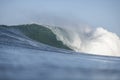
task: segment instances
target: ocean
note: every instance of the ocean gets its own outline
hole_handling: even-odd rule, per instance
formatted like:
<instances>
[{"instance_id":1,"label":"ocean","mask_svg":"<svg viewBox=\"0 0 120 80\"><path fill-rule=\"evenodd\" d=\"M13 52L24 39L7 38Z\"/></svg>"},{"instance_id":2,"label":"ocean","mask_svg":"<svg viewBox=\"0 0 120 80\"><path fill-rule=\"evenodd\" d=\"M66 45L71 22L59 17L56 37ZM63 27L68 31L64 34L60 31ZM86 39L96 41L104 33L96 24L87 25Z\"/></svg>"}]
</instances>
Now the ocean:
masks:
<instances>
[{"instance_id":1,"label":"ocean","mask_svg":"<svg viewBox=\"0 0 120 80\"><path fill-rule=\"evenodd\" d=\"M0 25L0 80L120 80L120 59L119 54L119 49L115 48L116 45L113 45L113 50L109 50L112 46L107 47L107 48L103 45L101 44L105 50L101 49L98 49L102 47L97 44L94 44L97 46L93 47L93 43L92 41L97 40L101 40L101 37L96 39L94 39L98 33L95 32L90 35L84 33L85 36L82 36L82 39L79 39L77 35L73 32L71 33L65 29L64 28L47 26L35 24L26 24L24 25L16 25L10 26L4 25ZM96 31L99 32L99 33L103 31L107 33L108 32L100 28ZM104 52L105 54L105 51L112 52L109 54L103 55ZM87 41L91 41L91 45L87 46L85 45L89 42ZM80 41L78 43L78 39L82 41L82 45L83 46L79 45ZM117 38L115 34L114 34L115 38L113 39ZM97 49L98 53L97 55L96 49ZM95 37L90 37L91 35ZM102 52L99 51L102 50ZM72 37L70 36L73 35ZM99 54L101 53L102 55Z\"/></svg>"}]
</instances>

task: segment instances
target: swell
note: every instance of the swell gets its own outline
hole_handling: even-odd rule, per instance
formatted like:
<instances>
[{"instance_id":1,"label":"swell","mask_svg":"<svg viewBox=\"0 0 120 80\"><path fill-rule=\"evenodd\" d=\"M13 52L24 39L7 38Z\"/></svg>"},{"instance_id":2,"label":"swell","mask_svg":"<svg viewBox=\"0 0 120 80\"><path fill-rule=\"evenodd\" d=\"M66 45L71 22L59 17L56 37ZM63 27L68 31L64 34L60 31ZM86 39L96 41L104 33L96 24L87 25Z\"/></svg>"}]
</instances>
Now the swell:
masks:
<instances>
[{"instance_id":1,"label":"swell","mask_svg":"<svg viewBox=\"0 0 120 80\"><path fill-rule=\"evenodd\" d=\"M26 36L35 41L45 44L55 47L59 48L68 49L70 50L70 48L65 45L60 41L59 42L56 38L56 35L51 31L52 30L42 25L32 24L28 24L24 25L16 25L12 26L0 25L0 28L5 28L6 29L8 36L10 33L11 35L11 33L7 31L8 30L14 30L14 32L17 38L18 34L17 36L18 32L19 31Z\"/></svg>"}]
</instances>

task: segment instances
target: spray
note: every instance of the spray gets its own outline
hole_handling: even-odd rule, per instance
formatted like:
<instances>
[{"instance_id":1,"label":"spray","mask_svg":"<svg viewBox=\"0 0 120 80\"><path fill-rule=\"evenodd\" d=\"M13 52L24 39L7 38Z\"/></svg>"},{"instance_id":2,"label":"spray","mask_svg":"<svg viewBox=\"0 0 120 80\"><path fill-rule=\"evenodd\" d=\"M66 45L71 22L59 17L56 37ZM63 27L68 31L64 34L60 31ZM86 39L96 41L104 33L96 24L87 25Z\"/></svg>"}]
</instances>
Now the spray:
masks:
<instances>
[{"instance_id":1,"label":"spray","mask_svg":"<svg viewBox=\"0 0 120 80\"><path fill-rule=\"evenodd\" d=\"M90 54L100 55L115 56L120 56L120 38L114 33L110 32L105 29L101 27L99 27L94 30L90 29L92 28L86 27L78 30L72 29L72 30L64 28L51 27L50 29L51 29L56 36L57 40L62 41L64 45L68 46L68 47L77 52L82 52Z\"/></svg>"}]
</instances>

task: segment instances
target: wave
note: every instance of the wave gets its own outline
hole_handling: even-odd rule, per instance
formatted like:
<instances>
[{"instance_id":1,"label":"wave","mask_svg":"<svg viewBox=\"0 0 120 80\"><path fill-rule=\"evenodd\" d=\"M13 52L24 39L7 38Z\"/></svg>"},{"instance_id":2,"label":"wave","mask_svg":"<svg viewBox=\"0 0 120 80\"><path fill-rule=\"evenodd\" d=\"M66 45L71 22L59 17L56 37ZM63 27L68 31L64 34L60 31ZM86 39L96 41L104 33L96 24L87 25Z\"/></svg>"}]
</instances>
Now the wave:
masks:
<instances>
[{"instance_id":1,"label":"wave","mask_svg":"<svg viewBox=\"0 0 120 80\"><path fill-rule=\"evenodd\" d=\"M53 28L52 26L51 30L57 35L57 40L62 41L64 45L66 45L73 50L77 52L81 52L93 54L98 55L116 56L120 56L120 40L119 36L118 36L114 33L110 32L105 29L101 27L96 28L96 30L92 30L89 28L85 28L78 30L73 29L71 30L65 29Z\"/></svg>"},{"instance_id":2,"label":"wave","mask_svg":"<svg viewBox=\"0 0 120 80\"><path fill-rule=\"evenodd\" d=\"M56 35L48 28L44 26L35 24L27 24L25 25L19 25L11 26L1 25L0 27L3 27L10 30L10 29L16 31L15 33L17 34L17 32L20 32L24 35L35 41L45 44L59 48L70 49L70 48L65 45L64 46L62 42L57 40L56 37Z\"/></svg>"},{"instance_id":3,"label":"wave","mask_svg":"<svg viewBox=\"0 0 120 80\"><path fill-rule=\"evenodd\" d=\"M31 39L35 41L49 45L54 47L66 49L73 50L77 52L81 52L99 55L116 56L120 56L120 38L114 33L110 32L105 29L101 27L96 29L97 30L92 30L89 28L73 29L64 28L51 26L46 26L35 24L27 24L25 25L19 25L9 26L1 25L0 28L5 28L9 30L11 30L10 29L15 31L16 36L19 36L16 34L20 31L24 36L26 36Z\"/></svg>"}]
</instances>

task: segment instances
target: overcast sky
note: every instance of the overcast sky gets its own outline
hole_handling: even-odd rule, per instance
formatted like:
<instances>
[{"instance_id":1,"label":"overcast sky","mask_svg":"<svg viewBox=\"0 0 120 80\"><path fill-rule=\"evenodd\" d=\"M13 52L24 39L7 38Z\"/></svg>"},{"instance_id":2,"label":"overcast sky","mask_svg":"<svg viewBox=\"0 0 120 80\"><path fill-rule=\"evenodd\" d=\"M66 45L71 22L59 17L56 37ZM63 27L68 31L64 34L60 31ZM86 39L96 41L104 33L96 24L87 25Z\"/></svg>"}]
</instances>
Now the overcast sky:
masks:
<instances>
[{"instance_id":1,"label":"overcast sky","mask_svg":"<svg viewBox=\"0 0 120 80\"><path fill-rule=\"evenodd\" d=\"M0 0L0 24L5 24L9 25L18 24L23 24L35 22L40 23L52 23L52 22L56 24L64 24L68 22L78 23L85 22L85 23L95 27L102 27L107 28L107 29L120 35L120 0Z\"/></svg>"}]
</instances>

